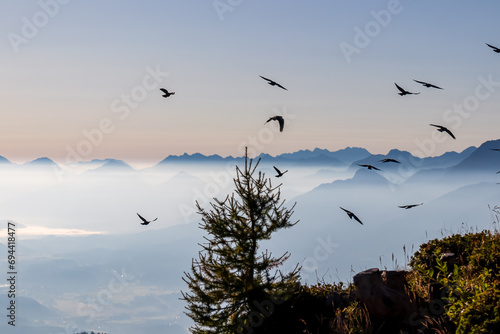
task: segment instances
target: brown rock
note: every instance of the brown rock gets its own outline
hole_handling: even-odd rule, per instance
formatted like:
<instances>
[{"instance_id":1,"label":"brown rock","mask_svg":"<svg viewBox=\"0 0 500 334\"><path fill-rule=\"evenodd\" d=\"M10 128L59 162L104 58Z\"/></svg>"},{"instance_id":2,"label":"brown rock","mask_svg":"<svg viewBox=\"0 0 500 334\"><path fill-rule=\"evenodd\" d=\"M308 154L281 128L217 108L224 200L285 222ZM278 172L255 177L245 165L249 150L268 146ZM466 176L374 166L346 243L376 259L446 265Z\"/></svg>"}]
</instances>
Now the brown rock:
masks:
<instances>
[{"instance_id":1,"label":"brown rock","mask_svg":"<svg viewBox=\"0 0 500 334\"><path fill-rule=\"evenodd\" d=\"M382 321L390 320L401 321L405 321L415 310L405 290L405 272L401 271L387 271L381 272L376 267L368 270L361 272L354 276L353 280L356 288L356 296L366 307L371 316L377 320Z\"/></svg>"}]
</instances>

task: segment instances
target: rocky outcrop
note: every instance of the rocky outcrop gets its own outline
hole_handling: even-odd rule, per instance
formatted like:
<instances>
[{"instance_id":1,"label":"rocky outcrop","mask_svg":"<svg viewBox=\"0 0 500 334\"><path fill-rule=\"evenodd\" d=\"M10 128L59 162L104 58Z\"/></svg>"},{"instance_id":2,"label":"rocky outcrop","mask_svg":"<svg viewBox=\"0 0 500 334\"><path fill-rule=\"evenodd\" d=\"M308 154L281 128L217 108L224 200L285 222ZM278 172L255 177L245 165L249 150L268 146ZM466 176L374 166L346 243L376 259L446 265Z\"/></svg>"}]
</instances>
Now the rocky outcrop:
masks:
<instances>
[{"instance_id":1,"label":"rocky outcrop","mask_svg":"<svg viewBox=\"0 0 500 334\"><path fill-rule=\"evenodd\" d=\"M377 268L373 268L359 273L353 277L354 282L356 297L365 305L373 322L382 322L386 321L397 322L404 322L416 311L416 307L411 301L406 292L405 283L405 279L406 271L381 271Z\"/></svg>"}]
</instances>

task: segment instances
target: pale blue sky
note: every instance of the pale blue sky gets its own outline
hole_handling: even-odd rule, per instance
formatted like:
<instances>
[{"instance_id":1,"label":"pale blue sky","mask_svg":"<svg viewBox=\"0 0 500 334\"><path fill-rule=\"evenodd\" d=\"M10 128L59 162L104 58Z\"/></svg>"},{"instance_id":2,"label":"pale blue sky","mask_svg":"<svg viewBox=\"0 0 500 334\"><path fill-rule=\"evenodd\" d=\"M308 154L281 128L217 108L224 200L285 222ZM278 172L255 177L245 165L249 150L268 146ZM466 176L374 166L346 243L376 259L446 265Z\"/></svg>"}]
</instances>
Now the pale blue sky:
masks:
<instances>
[{"instance_id":1,"label":"pale blue sky","mask_svg":"<svg viewBox=\"0 0 500 334\"><path fill-rule=\"evenodd\" d=\"M233 1L233 9L219 14L213 4L229 1L83 1L73 0L63 5L55 0L38 1L4 2L0 5L1 62L0 99L0 155L21 163L44 155L64 164L69 149L79 151L80 160L109 157L135 162L156 163L169 154L196 153L240 156L243 145L257 146L260 152L276 154L318 147L335 150L350 146L362 146L374 153L386 153L391 147L431 156L497 139L500 120L500 84L484 87L483 81L500 82L500 57L484 44L500 45L499 2L419 1L279 1L251 0ZM170 73L159 82L147 81L152 88L125 114L122 95L140 92L148 68ZM428 123L447 125L458 138L430 145L434 131ZM284 133L269 132L273 125L264 124L268 117L286 110L288 116ZM462 114L447 110L466 101L472 103L478 89L482 96L478 103ZM356 44L356 28L371 34L368 45ZM270 77L287 87L288 91L267 85L258 75ZM422 92L417 96L398 96L394 82L411 91ZM442 91L424 88L411 79L428 81L446 89ZM348 44L358 49L348 62L340 46ZM163 100L156 86L176 91L176 95ZM110 121L102 138L93 131L104 120ZM95 134L95 143L85 147L84 129ZM40 3L57 12L50 17ZM25 27L37 21L36 33ZM373 12L383 15L381 23L376 21ZM251 144L250 137L257 138L257 144ZM427 143L423 150L418 143Z\"/></svg>"}]
</instances>

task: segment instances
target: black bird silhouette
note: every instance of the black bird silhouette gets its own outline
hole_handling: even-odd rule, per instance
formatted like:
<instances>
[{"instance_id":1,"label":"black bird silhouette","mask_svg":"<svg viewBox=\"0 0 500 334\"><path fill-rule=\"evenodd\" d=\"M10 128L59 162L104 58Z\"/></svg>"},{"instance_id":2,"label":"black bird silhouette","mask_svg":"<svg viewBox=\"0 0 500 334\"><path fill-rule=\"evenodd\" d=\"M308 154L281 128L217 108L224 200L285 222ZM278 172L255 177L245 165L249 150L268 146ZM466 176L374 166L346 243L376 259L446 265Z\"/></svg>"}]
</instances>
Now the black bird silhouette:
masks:
<instances>
[{"instance_id":1,"label":"black bird silhouette","mask_svg":"<svg viewBox=\"0 0 500 334\"><path fill-rule=\"evenodd\" d=\"M283 172L280 171L277 167L273 166L273 167L276 171L276 172L279 174L275 176L278 177L278 178L283 176L287 171L288 173L288 170L287 170Z\"/></svg>"},{"instance_id":2,"label":"black bird silhouette","mask_svg":"<svg viewBox=\"0 0 500 334\"><path fill-rule=\"evenodd\" d=\"M354 219L360 223L362 226L363 224L359 218L353 213L352 212L341 207L339 207L343 210L344 210L349 217L350 219Z\"/></svg>"},{"instance_id":3,"label":"black bird silhouette","mask_svg":"<svg viewBox=\"0 0 500 334\"><path fill-rule=\"evenodd\" d=\"M440 132L445 132L449 134L453 139L456 139L452 132L450 130L443 126L439 125L430 124L430 125L438 128L437 130Z\"/></svg>"},{"instance_id":4,"label":"black bird silhouette","mask_svg":"<svg viewBox=\"0 0 500 334\"><path fill-rule=\"evenodd\" d=\"M168 90L164 88L160 88L160 92L161 91L165 94L161 96L165 98L166 98L170 96L175 94L175 92L169 92Z\"/></svg>"},{"instance_id":5,"label":"black bird silhouette","mask_svg":"<svg viewBox=\"0 0 500 334\"><path fill-rule=\"evenodd\" d=\"M280 132L282 132L284 127L284 120L282 116L272 116L274 117L270 117L266 122L267 123L273 120L278 121L280 128Z\"/></svg>"},{"instance_id":6,"label":"black bird silhouette","mask_svg":"<svg viewBox=\"0 0 500 334\"><path fill-rule=\"evenodd\" d=\"M263 79L267 81L268 81L268 83L272 86L277 86L285 90L287 90L286 88L274 81L270 79L266 78L262 76L259 76Z\"/></svg>"},{"instance_id":7,"label":"black bird silhouette","mask_svg":"<svg viewBox=\"0 0 500 334\"><path fill-rule=\"evenodd\" d=\"M386 163L391 162L400 164L401 163L397 160L390 158L386 158L379 161L382 161L380 162Z\"/></svg>"},{"instance_id":8,"label":"black bird silhouette","mask_svg":"<svg viewBox=\"0 0 500 334\"><path fill-rule=\"evenodd\" d=\"M500 174L500 171L499 171L497 172L496 173L496 174Z\"/></svg>"},{"instance_id":9,"label":"black bird silhouette","mask_svg":"<svg viewBox=\"0 0 500 334\"><path fill-rule=\"evenodd\" d=\"M147 220L139 214L137 212L138 217L143 221L141 224L142 225L147 225L152 222L156 221L159 218L155 218L154 220L149 221Z\"/></svg>"},{"instance_id":10,"label":"black bird silhouette","mask_svg":"<svg viewBox=\"0 0 500 334\"><path fill-rule=\"evenodd\" d=\"M499 53L500 53L500 48L493 46L487 43L485 43L486 45L493 49L494 52Z\"/></svg>"},{"instance_id":11,"label":"black bird silhouette","mask_svg":"<svg viewBox=\"0 0 500 334\"><path fill-rule=\"evenodd\" d=\"M500 148L492 148L494 149L489 149L495 151L500 151Z\"/></svg>"},{"instance_id":12,"label":"black bird silhouette","mask_svg":"<svg viewBox=\"0 0 500 334\"><path fill-rule=\"evenodd\" d=\"M408 95L416 95L420 94L420 92L416 93L413 93L405 90L395 83L394 83L400 92L401 93L397 93L401 96Z\"/></svg>"},{"instance_id":13,"label":"black bird silhouette","mask_svg":"<svg viewBox=\"0 0 500 334\"><path fill-rule=\"evenodd\" d=\"M408 209L422 205L424 203L419 203L421 204L416 204L404 205L398 207L400 208Z\"/></svg>"},{"instance_id":14,"label":"black bird silhouette","mask_svg":"<svg viewBox=\"0 0 500 334\"><path fill-rule=\"evenodd\" d=\"M428 88L432 87L433 88L440 89L444 89L442 88L437 86L426 82L420 81L413 79L415 82L419 83Z\"/></svg>"},{"instance_id":15,"label":"black bird silhouette","mask_svg":"<svg viewBox=\"0 0 500 334\"><path fill-rule=\"evenodd\" d=\"M358 164L358 166L364 167L368 169L369 170L376 170L380 171L380 169L372 165L366 164Z\"/></svg>"}]
</instances>

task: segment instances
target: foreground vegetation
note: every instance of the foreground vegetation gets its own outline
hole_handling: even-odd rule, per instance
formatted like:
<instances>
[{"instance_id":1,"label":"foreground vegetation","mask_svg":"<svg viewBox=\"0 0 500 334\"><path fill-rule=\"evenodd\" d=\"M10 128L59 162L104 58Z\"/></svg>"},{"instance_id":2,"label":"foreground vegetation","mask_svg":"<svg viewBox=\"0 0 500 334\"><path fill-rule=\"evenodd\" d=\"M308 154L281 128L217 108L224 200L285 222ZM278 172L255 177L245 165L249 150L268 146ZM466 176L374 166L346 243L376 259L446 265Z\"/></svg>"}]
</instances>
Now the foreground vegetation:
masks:
<instances>
[{"instance_id":1,"label":"foreground vegetation","mask_svg":"<svg viewBox=\"0 0 500 334\"><path fill-rule=\"evenodd\" d=\"M475 233L455 234L445 238L432 240L420 246L419 250L411 258L409 270L406 274L406 292L412 301L415 311L406 319L397 321L374 319L363 304L356 298L354 285L320 283L314 286L299 286L293 296L282 304L273 306L272 313L264 314L260 322L245 333L308 333L312 334L331 333L479 333L500 333L500 233L487 231Z\"/></svg>"},{"instance_id":2,"label":"foreground vegetation","mask_svg":"<svg viewBox=\"0 0 500 334\"><path fill-rule=\"evenodd\" d=\"M437 313L432 316L428 316L430 324L439 322L446 324L445 329L459 333L500 333L500 236L498 232L483 231L479 233L456 234L440 240L436 239L422 245L415 254L410 264L412 270L409 278L410 288L419 298L433 302L431 311L442 309L442 314ZM455 255L446 259L446 253L451 253Z\"/></svg>"}]
</instances>

